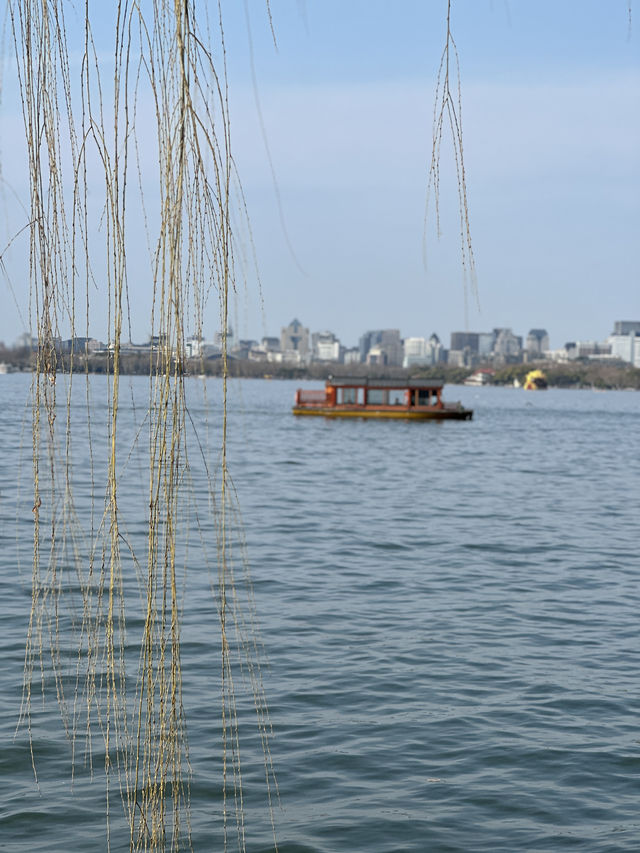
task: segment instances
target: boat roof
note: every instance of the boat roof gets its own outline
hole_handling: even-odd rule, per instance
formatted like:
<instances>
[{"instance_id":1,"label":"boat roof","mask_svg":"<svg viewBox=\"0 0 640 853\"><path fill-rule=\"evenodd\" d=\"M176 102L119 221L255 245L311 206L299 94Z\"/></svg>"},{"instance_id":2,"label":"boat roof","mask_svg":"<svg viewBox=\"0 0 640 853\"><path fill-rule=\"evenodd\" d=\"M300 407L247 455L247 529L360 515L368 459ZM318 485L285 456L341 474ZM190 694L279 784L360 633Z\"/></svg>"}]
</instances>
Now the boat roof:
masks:
<instances>
[{"instance_id":1,"label":"boat roof","mask_svg":"<svg viewBox=\"0 0 640 853\"><path fill-rule=\"evenodd\" d=\"M445 383L419 378L382 379L366 377L329 377L326 381L326 385L337 388L342 387L356 388L357 387L365 387L375 389L441 389Z\"/></svg>"}]
</instances>

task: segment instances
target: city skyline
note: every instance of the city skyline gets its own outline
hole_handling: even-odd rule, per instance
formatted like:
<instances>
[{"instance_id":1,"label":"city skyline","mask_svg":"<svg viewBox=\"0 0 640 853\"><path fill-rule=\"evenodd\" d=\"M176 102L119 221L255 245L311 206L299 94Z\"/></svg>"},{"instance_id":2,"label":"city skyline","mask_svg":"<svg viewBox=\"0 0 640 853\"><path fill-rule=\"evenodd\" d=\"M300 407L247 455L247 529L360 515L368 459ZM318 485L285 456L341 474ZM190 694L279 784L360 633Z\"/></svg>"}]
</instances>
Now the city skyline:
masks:
<instances>
[{"instance_id":1,"label":"city skyline","mask_svg":"<svg viewBox=\"0 0 640 853\"><path fill-rule=\"evenodd\" d=\"M586 357L618 358L640 366L640 320L615 320L611 331L606 337L587 339L577 336L560 346L551 346L546 328L530 328L526 336L515 333L511 327L494 327L489 331L449 331L449 346L445 336L440 337L436 331L420 336L404 336L401 329L391 328L363 331L356 342L345 342L330 330L312 330L295 317L288 325L280 327L280 335L264 335L258 338L239 338L230 325L227 330L226 341L228 352L236 357L248 358L288 353L299 357L301 362L326 361L379 363L381 357L384 363L407 366L443 361L462 364L506 357L520 359L528 352L529 357L562 360ZM209 357L221 353L224 345L222 332L219 328L214 334L190 334L185 337L184 345L187 358ZM113 342L77 335L70 338L56 337L57 344L63 352L98 353L111 349ZM145 341L121 340L122 352L139 352L153 350L163 345L161 337L151 335ZM7 346L14 349L37 348L37 338L25 332Z\"/></svg>"},{"instance_id":2,"label":"city skyline","mask_svg":"<svg viewBox=\"0 0 640 853\"><path fill-rule=\"evenodd\" d=\"M450 335L461 334L489 333L496 329L510 329L524 338L532 330L538 328L530 322L519 326L513 324L499 325L489 322L482 326L477 323L474 327L464 328L460 327L444 330L435 322L431 327L428 322L421 324L413 322L412 331L406 333L399 323L387 322L387 326L375 327L399 329L402 338L425 337L435 334L445 343ZM640 307L635 313L628 311L604 321L599 319L599 333L591 336L581 334L575 329L563 339L553 339L549 332L550 349L559 349L571 342L603 342L614 333L614 326L622 322L617 317L625 317L640 316ZM336 331L339 327L337 323L322 327L306 320L299 321L298 314L291 318L307 325L312 333L319 334L328 332L334 334L346 347L357 347L361 336L375 330L373 326L362 326L358 329L357 319L351 324L355 330L355 336L345 339ZM246 334L235 323L231 316L229 325L235 339L259 341L267 337L280 337L280 332L287 324L282 319L269 328L265 325L257 332ZM15 347L21 338L35 332L28 329L10 329L5 338L0 337L0 342L8 347ZM221 335L220 325L215 326L215 317L213 323L202 327L201 336L203 340L212 341ZM148 341L154 332L149 328L140 335L133 334L130 339L124 332L122 341L141 343ZM99 334L99 330L94 327L88 329L88 336L105 344L109 342L109 336ZM59 337L66 339L70 337L69 328L59 330ZM189 327L185 339L188 340L197 334L196 329ZM84 337L87 330L76 328L75 335ZM540 324L546 331L553 325L547 322ZM142 329L145 324L138 324L134 322L132 328ZM9 328L5 322L4 329Z\"/></svg>"},{"instance_id":3,"label":"city skyline","mask_svg":"<svg viewBox=\"0 0 640 853\"><path fill-rule=\"evenodd\" d=\"M266 11L250 8L251 41L242 4L223 3L229 68L233 145L251 222L251 236L237 224L238 291L230 318L240 337L261 338L290 316L313 317L318 329L331 328L341 340L356 341L362 330L398 326L409 337L436 330L546 327L555 347L576 337L601 340L603 310L610 318L640 315L640 275L635 244L640 224L640 51L626 1L555 4L551 0L514 6L456 0L451 21L460 56L465 150L472 234L478 274L478 297L464 284L460 261L457 198L450 146L446 137L442 148L441 237L438 241L433 214L427 221L426 268L423 262L423 233L435 82L444 38L445 5L405 1L391 15L389 4L376 0L368 4L308 1L303 7L279 0L271 3L278 46L275 50ZM28 186L22 124L13 61L7 55L3 86L1 154L4 189L0 239L3 266L0 340L10 343L28 323ZM149 333L151 279L141 226L133 214L129 224L128 273L133 339L144 340ZM98 319L107 314L98 257L89 334L108 338ZM216 327L218 308L212 293L202 321L206 329ZM111 45L97 43L106 67ZM80 318L75 330L83 335L86 323ZM251 259L254 249L262 291Z\"/></svg>"}]
</instances>

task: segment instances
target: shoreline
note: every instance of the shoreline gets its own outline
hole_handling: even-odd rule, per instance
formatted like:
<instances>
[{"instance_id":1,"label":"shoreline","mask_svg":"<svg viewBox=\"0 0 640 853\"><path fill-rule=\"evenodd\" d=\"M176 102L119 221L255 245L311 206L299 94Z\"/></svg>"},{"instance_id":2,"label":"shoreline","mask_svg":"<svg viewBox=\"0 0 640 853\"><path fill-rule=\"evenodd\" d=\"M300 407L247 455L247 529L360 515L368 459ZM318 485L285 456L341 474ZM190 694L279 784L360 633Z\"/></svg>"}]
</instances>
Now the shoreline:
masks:
<instances>
[{"instance_id":1,"label":"shoreline","mask_svg":"<svg viewBox=\"0 0 640 853\"><path fill-rule=\"evenodd\" d=\"M521 383L532 367L539 367L545 372L550 388L582 388L598 390L640 390L640 369L622 362L591 361L562 363L539 361L499 366L487 364L470 367L455 367L441 364L430 367L407 368L359 364L315 363L302 367L286 364L257 362L229 357L227 364L227 375L232 378L274 379L304 381L324 381L330 376L349 376L404 380L408 378L422 378L449 384L463 385L465 379L482 367L491 367L495 372L487 387L513 385L515 380ZM112 359L106 354L93 355L57 355L57 373L112 374ZM147 375L161 370L157 353L141 355L121 355L119 372L123 375ZM32 372L35 366L34 354L28 351L3 349L0 353L1 374ZM185 376L222 376L222 359L207 360L192 359L184 362L182 367L172 364L172 371L180 370Z\"/></svg>"}]
</instances>

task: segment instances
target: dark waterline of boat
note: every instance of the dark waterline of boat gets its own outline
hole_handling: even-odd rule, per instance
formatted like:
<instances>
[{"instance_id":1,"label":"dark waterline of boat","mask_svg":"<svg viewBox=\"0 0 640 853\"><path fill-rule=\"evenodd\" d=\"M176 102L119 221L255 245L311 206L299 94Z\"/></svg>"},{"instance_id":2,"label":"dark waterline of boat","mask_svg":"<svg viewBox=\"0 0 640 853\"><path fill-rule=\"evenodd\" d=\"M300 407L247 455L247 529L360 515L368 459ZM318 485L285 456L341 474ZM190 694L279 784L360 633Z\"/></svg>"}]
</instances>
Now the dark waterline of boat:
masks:
<instances>
[{"instance_id":1,"label":"dark waterline of boat","mask_svg":"<svg viewBox=\"0 0 640 853\"><path fill-rule=\"evenodd\" d=\"M445 388L446 395L475 410L473 422L426 422L296 419L289 414L296 382L232 382L229 461L242 508L262 638L270 665L263 674L275 733L273 752L283 806L275 810L280 850L286 853L390 853L394 851L636 851L640 845L637 805L640 746L637 730L638 672L640 458L637 449L640 396L625 392L547 391L543 394L496 388ZM20 703L30 584L31 512L28 376L7 375L0 385L0 597L3 620L1 679L0 850L105 851L104 798L99 751L93 781L81 767L71 784L70 750L53 703L36 713L33 733L40 788L34 782L25 730L15 731ZM189 566L183 625L183 672L191 754L193 847L197 851L221 848L219 714L214 701L218 676L215 609L210 600L208 572L196 561ZM266 851L273 848L264 797L262 756L248 701L239 708L244 748L248 851ZM121 408L128 440L133 440L148 398L148 381L135 376L125 382ZM122 481L122 499L132 537L144 533L139 477ZM94 419L99 423L106 406L104 377L90 377ZM207 380L213 448L219 423L219 380ZM205 412L196 379L189 381L192 419L202 424ZM113 806L112 850L126 849L129 840ZM86 513L88 489L75 492L79 514ZM78 410L85 402L84 383L76 380ZM87 457L82 435L76 436L78 460ZM99 467L100 439L93 449Z\"/></svg>"}]
</instances>

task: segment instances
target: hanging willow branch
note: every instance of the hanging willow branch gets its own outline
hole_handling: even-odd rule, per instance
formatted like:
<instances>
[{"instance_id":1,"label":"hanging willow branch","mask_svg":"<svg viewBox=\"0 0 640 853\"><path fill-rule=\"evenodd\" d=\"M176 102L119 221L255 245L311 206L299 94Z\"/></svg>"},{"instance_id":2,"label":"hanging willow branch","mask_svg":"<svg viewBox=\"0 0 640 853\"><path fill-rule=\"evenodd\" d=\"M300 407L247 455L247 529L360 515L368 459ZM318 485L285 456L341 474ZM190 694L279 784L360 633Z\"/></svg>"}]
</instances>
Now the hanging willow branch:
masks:
<instances>
[{"instance_id":1,"label":"hanging willow branch","mask_svg":"<svg viewBox=\"0 0 640 853\"><path fill-rule=\"evenodd\" d=\"M31 188L31 293L38 348L33 384L34 547L31 615L26 648L23 714L31 733L33 716L32 697L37 672L45 694L49 671L75 758L78 733L84 732L89 765L93 767L95 729L102 734L109 828L114 780L123 803L132 850L176 850L190 847L189 778L181 656L182 592L186 583L184 516L191 481L187 434L202 447L187 407L184 369L188 321L199 337L209 293L217 292L223 336L222 432L217 490L203 451L213 525L197 514L203 554L207 548L205 528L217 530L215 602L219 620L222 817L224 845L245 849L245 824L236 697L241 666L247 671L264 753L268 801L275 790L269 747L270 727L261 679L251 587L242 546L239 513L227 461L227 339L230 291L234 288L234 244L231 214L234 189L222 21L219 16L219 60L199 27L193 0L115 3L112 61L107 64L95 46L88 1L85 6L82 57L72 61L63 0L13 0L10 9L22 99ZM127 254L132 160L142 188L149 168L140 143L136 116L150 106L155 119L157 210L144 209L148 233L155 229L149 266L150 319L155 349L150 361L148 410L143 421L148 431L148 485L146 555L136 551L126 530L141 520L123 511L121 497L133 448L123 444L121 404L121 358L129 316ZM65 362L58 343L63 329L74 339L79 325L77 304L84 305L86 337L94 292L107 290L110 361L108 416L104 424L92 423L88 405L82 435L96 438L103 428L107 466L101 474L90 446L90 472L76 472L73 465L77 418L72 402L73 355ZM99 501L101 482L104 498L94 523L93 502L88 524L76 514L72 487L83 475L90 478L92 501ZM139 628L139 671L132 677L128 627L132 614ZM102 178L103 197L96 211L96 174ZM57 388L67 371L64 400ZM76 678L69 678L69 661L75 659Z\"/></svg>"},{"instance_id":2,"label":"hanging willow branch","mask_svg":"<svg viewBox=\"0 0 640 853\"><path fill-rule=\"evenodd\" d=\"M448 127L452 144L457 183L460 233L460 252L463 274L466 318L468 295L467 288L469 278L473 295L478 298L476 282L475 260L472 245L463 143L461 81L458 51L452 34L451 23L451 0L447 0L446 33L445 45L442 53L438 70L433 118L431 155L428 177L427 205L433 192L437 235L441 235L440 206L440 169L442 144L445 130Z\"/></svg>"}]
</instances>

